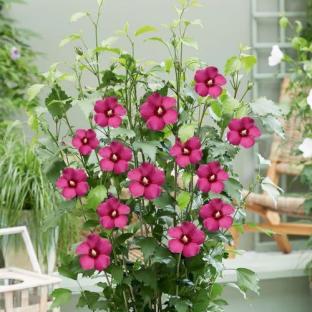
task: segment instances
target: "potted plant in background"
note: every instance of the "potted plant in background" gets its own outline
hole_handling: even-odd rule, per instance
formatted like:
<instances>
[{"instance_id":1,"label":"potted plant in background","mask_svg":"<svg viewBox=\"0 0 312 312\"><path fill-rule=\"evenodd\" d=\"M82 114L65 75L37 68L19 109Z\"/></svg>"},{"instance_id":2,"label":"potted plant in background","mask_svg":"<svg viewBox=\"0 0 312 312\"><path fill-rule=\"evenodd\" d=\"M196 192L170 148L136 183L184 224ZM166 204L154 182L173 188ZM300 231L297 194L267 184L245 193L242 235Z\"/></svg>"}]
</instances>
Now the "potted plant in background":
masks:
<instances>
[{"instance_id":1,"label":"potted plant in background","mask_svg":"<svg viewBox=\"0 0 312 312\"><path fill-rule=\"evenodd\" d=\"M75 280L82 276L101 277L99 292L82 290L78 305L94 311L222 311L225 303L221 296L224 286L217 282L223 271L222 259L229 257L228 245L233 241L229 231L232 225L241 229L245 217L244 202L240 192L242 187L231 163L241 148L252 148L260 134L259 128L276 122L272 111L249 104L245 96L252 87L252 83L243 79L243 75L248 74L256 62L256 58L248 53L248 48L241 46L239 55L231 57L222 71L193 57L185 59L184 50L198 46L187 34L188 28L202 24L199 20L187 20L186 15L190 8L201 5L197 0L178 0L177 19L168 25L169 38L149 35L157 29L147 24L131 34L128 23L118 34L129 41L131 53L126 52L112 45L114 37L101 41L99 33L103 1L98 0L99 10L95 17L88 12L76 12L70 20L89 19L95 31L95 47L87 47L81 34L73 34L64 39L60 45L75 42L75 63L71 66L77 91L76 95L68 95L61 86L64 79L72 78L72 74L60 72L54 64L45 75L46 83L31 87L32 97L47 86L51 91L45 100L46 110L33 110L30 117L50 138L46 146L56 148L58 158L54 171L58 176L56 185L68 205L62 212L80 216L83 228L87 232L73 252L65 256L59 269L60 273ZM147 65L135 59L136 42L143 35L150 44L160 44L169 52L168 57L162 64ZM258 290L256 275L248 269L238 268L236 285L242 292ZM69 110L76 105L84 112L89 125L86 129L72 123ZM53 292L56 306L70 297L70 290L59 289ZM110 66L103 68L102 61L107 52L114 55ZM50 130L46 121L47 111L53 119L55 131ZM94 78L94 86L85 83L85 77L91 73Z\"/></svg>"}]
</instances>

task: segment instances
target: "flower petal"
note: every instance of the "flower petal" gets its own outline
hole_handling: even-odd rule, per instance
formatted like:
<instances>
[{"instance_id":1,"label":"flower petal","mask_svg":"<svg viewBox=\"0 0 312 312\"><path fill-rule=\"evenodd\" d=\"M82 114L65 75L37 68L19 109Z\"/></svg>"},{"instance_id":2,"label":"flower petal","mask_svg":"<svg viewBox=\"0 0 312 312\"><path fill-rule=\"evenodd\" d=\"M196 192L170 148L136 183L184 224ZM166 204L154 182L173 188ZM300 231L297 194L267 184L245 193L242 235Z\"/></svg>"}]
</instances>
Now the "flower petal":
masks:
<instances>
[{"instance_id":1,"label":"flower petal","mask_svg":"<svg viewBox=\"0 0 312 312\"><path fill-rule=\"evenodd\" d=\"M177 226L178 227L175 227L169 228L168 233L169 236L173 238L180 239L183 233L182 232L181 228Z\"/></svg>"},{"instance_id":2,"label":"flower petal","mask_svg":"<svg viewBox=\"0 0 312 312\"><path fill-rule=\"evenodd\" d=\"M219 222L213 218L211 217L209 217L204 220L203 224L206 229L211 232L215 232L219 230Z\"/></svg>"},{"instance_id":3,"label":"flower petal","mask_svg":"<svg viewBox=\"0 0 312 312\"><path fill-rule=\"evenodd\" d=\"M244 147L246 148L250 148L255 144L255 140L251 137L242 137L241 142L240 144Z\"/></svg>"},{"instance_id":4,"label":"flower petal","mask_svg":"<svg viewBox=\"0 0 312 312\"><path fill-rule=\"evenodd\" d=\"M182 252L184 248L184 244L182 243L177 239L171 239L173 240L169 240L168 245L169 250L173 253L182 253Z\"/></svg>"},{"instance_id":5,"label":"flower petal","mask_svg":"<svg viewBox=\"0 0 312 312\"><path fill-rule=\"evenodd\" d=\"M113 218L112 218L109 216L104 216L100 218L100 222L102 226L106 229L113 229L115 225L114 222Z\"/></svg>"},{"instance_id":6,"label":"flower petal","mask_svg":"<svg viewBox=\"0 0 312 312\"><path fill-rule=\"evenodd\" d=\"M135 181L132 181L129 186L129 190L131 194L135 197L138 197L143 196L145 189L141 184Z\"/></svg>"},{"instance_id":7,"label":"flower petal","mask_svg":"<svg viewBox=\"0 0 312 312\"><path fill-rule=\"evenodd\" d=\"M148 119L147 123L147 127L152 130L156 131L160 131L164 129L165 125L165 123L163 119L156 116L152 116L152 117Z\"/></svg>"},{"instance_id":8,"label":"flower petal","mask_svg":"<svg viewBox=\"0 0 312 312\"><path fill-rule=\"evenodd\" d=\"M115 227L120 228L124 228L128 223L128 217L124 215L120 215L119 217L115 218L114 223L115 223Z\"/></svg>"},{"instance_id":9,"label":"flower petal","mask_svg":"<svg viewBox=\"0 0 312 312\"><path fill-rule=\"evenodd\" d=\"M220 228L227 229L231 227L233 222L233 221L232 217L228 216L226 216L222 217L219 221L219 224Z\"/></svg>"},{"instance_id":10,"label":"flower petal","mask_svg":"<svg viewBox=\"0 0 312 312\"><path fill-rule=\"evenodd\" d=\"M82 255L84 256L81 256L79 260L81 268L85 270L89 270L94 269L95 263L94 264L94 259L87 255Z\"/></svg>"},{"instance_id":11,"label":"flower petal","mask_svg":"<svg viewBox=\"0 0 312 312\"><path fill-rule=\"evenodd\" d=\"M222 92L222 88L219 86L216 85L214 86L209 87L209 89L208 93L211 97L215 98L219 97Z\"/></svg>"},{"instance_id":12,"label":"flower petal","mask_svg":"<svg viewBox=\"0 0 312 312\"><path fill-rule=\"evenodd\" d=\"M197 184L198 188L203 192L209 192L211 188L211 185L206 178L199 178Z\"/></svg>"},{"instance_id":13,"label":"flower petal","mask_svg":"<svg viewBox=\"0 0 312 312\"><path fill-rule=\"evenodd\" d=\"M94 262L94 266L96 270L100 271L104 270L109 267L110 263L110 257L106 255L101 255L97 257Z\"/></svg>"},{"instance_id":14,"label":"flower petal","mask_svg":"<svg viewBox=\"0 0 312 312\"><path fill-rule=\"evenodd\" d=\"M221 182L218 181L211 183L211 192L216 193L221 193L224 189L224 184Z\"/></svg>"},{"instance_id":15,"label":"flower petal","mask_svg":"<svg viewBox=\"0 0 312 312\"><path fill-rule=\"evenodd\" d=\"M195 88L196 93L202 97L206 97L208 95L209 91L209 90L208 86L204 83L196 83Z\"/></svg>"},{"instance_id":16,"label":"flower petal","mask_svg":"<svg viewBox=\"0 0 312 312\"><path fill-rule=\"evenodd\" d=\"M144 193L144 197L149 200L152 200L160 196L161 192L161 187L159 185L155 184L151 184L145 188Z\"/></svg>"},{"instance_id":17,"label":"flower petal","mask_svg":"<svg viewBox=\"0 0 312 312\"><path fill-rule=\"evenodd\" d=\"M107 159L102 159L100 162L100 166L102 171L106 171L110 172L113 171L114 167L115 164L111 161Z\"/></svg>"},{"instance_id":18,"label":"flower petal","mask_svg":"<svg viewBox=\"0 0 312 312\"><path fill-rule=\"evenodd\" d=\"M184 257L193 257L197 255L200 251L200 246L198 244L194 243L190 243L186 245L185 245L183 249L183 253L182 251Z\"/></svg>"},{"instance_id":19,"label":"flower petal","mask_svg":"<svg viewBox=\"0 0 312 312\"><path fill-rule=\"evenodd\" d=\"M177 111L173 110L174 109L171 109L167 110L167 111L163 117L164 122L167 124L172 124L176 123L178 118L178 114Z\"/></svg>"}]
</instances>

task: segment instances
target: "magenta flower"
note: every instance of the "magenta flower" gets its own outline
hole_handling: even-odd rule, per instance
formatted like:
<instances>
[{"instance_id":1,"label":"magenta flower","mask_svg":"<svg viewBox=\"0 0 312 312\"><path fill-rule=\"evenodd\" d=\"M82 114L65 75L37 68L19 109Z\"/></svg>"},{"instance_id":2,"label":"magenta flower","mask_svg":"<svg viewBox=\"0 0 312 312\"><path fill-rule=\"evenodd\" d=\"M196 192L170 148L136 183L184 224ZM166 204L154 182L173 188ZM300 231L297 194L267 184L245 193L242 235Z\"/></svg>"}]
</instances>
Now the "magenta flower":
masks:
<instances>
[{"instance_id":1,"label":"magenta flower","mask_svg":"<svg viewBox=\"0 0 312 312\"><path fill-rule=\"evenodd\" d=\"M175 124L178 118L178 114L176 110L176 101L173 97L162 96L158 93L155 93L148 97L147 101L140 107L140 112L142 117L146 122L149 129L156 131L160 131L164 129L166 125L171 124Z\"/></svg>"},{"instance_id":2,"label":"magenta flower","mask_svg":"<svg viewBox=\"0 0 312 312\"><path fill-rule=\"evenodd\" d=\"M75 148L79 150L80 154L85 155L90 155L92 151L98 147L99 143L98 139L96 138L96 134L94 130L90 129L86 130L82 129L78 129L75 134L74 138L72 140L72 144Z\"/></svg>"},{"instance_id":3,"label":"magenta flower","mask_svg":"<svg viewBox=\"0 0 312 312\"><path fill-rule=\"evenodd\" d=\"M224 202L220 199L216 198L211 200L206 204L202 206L199 212L200 216L203 220L204 227L209 231L214 232L218 231L220 228L227 229L231 227L233 222L233 218L231 216L235 210L232 206Z\"/></svg>"},{"instance_id":4,"label":"magenta flower","mask_svg":"<svg viewBox=\"0 0 312 312\"><path fill-rule=\"evenodd\" d=\"M129 188L130 192L134 197L138 197L142 196L148 200L152 200L160 196L162 190L161 186L165 183L165 176L163 171L157 168L153 165L149 163L143 163L141 166L132 170L128 174L128 178L130 179L130 183Z\"/></svg>"},{"instance_id":5,"label":"magenta flower","mask_svg":"<svg viewBox=\"0 0 312 312\"><path fill-rule=\"evenodd\" d=\"M204 243L205 239L205 235L203 231L199 230L192 222L185 222L177 226L170 228L168 231L168 235L172 238L168 242L168 246L169 250L173 253L183 254L184 257L192 257L197 255L200 251L200 246Z\"/></svg>"},{"instance_id":6,"label":"magenta flower","mask_svg":"<svg viewBox=\"0 0 312 312\"><path fill-rule=\"evenodd\" d=\"M208 68L198 70L196 71L194 79L195 79L195 90L201 97L212 96L210 97L215 98L219 97L222 92L222 86L226 84L226 80L224 76L220 74L219 73L217 68L215 67L206 67Z\"/></svg>"},{"instance_id":7,"label":"magenta flower","mask_svg":"<svg viewBox=\"0 0 312 312\"><path fill-rule=\"evenodd\" d=\"M84 170L80 169L69 168L65 168L62 173L61 177L56 181L56 187L62 190L62 195L64 198L69 200L75 197L80 197L85 195L89 190L89 186L87 182L87 176Z\"/></svg>"},{"instance_id":8,"label":"magenta flower","mask_svg":"<svg viewBox=\"0 0 312 312\"><path fill-rule=\"evenodd\" d=\"M240 145L246 148L248 148L252 147L255 143L255 139L261 136L261 132L258 127L257 127L253 118L248 117L244 117L240 119L232 119L230 122L228 126L229 127L229 131L227 134L227 138L230 143L234 145Z\"/></svg>"},{"instance_id":9,"label":"magenta flower","mask_svg":"<svg viewBox=\"0 0 312 312\"><path fill-rule=\"evenodd\" d=\"M100 149L98 154L103 158L100 162L100 166L103 171L110 172L114 172L115 174L119 174L123 173L127 171L129 166L129 162L132 158L132 150L124 145L114 140L110 145Z\"/></svg>"},{"instance_id":10,"label":"magenta flower","mask_svg":"<svg viewBox=\"0 0 312 312\"><path fill-rule=\"evenodd\" d=\"M79 257L79 261L82 269L87 270L96 270L100 271L104 270L109 267L110 263L110 255L112 251L112 246L109 240L103 238L96 234L90 234L85 241L78 245L76 249L76 253Z\"/></svg>"},{"instance_id":11,"label":"magenta flower","mask_svg":"<svg viewBox=\"0 0 312 312\"><path fill-rule=\"evenodd\" d=\"M180 139L177 138L175 143L173 147L171 148L169 152L171 156L175 157L177 163L180 167L184 168L190 164L195 164L199 162L202 158L202 156L201 143L199 138L194 136L186 141L185 143L182 143Z\"/></svg>"},{"instance_id":12,"label":"magenta flower","mask_svg":"<svg viewBox=\"0 0 312 312\"><path fill-rule=\"evenodd\" d=\"M113 97L108 97L102 100L98 100L95 105L94 109L96 113L94 117L96 124L102 127L106 127L109 126L114 128L118 128L121 124L122 123L122 119L121 117L125 115L127 111L126 110L123 106L118 103L117 98Z\"/></svg>"},{"instance_id":13,"label":"magenta flower","mask_svg":"<svg viewBox=\"0 0 312 312\"><path fill-rule=\"evenodd\" d=\"M21 54L20 50L16 47L12 47L11 49L10 56L13 61L14 61L18 60L21 56Z\"/></svg>"},{"instance_id":14,"label":"magenta flower","mask_svg":"<svg viewBox=\"0 0 312 312\"><path fill-rule=\"evenodd\" d=\"M106 229L120 228L124 228L128 223L128 216L130 212L130 207L120 202L117 198L113 197L111 197L99 205L97 209L97 212L100 218L100 222L102 226Z\"/></svg>"},{"instance_id":15,"label":"magenta flower","mask_svg":"<svg viewBox=\"0 0 312 312\"><path fill-rule=\"evenodd\" d=\"M228 174L221 167L219 162L218 161L214 161L207 164L201 165L199 167L197 171L198 180L197 185L199 189L203 192L207 192L220 193L224 190L224 184L223 182L229 178Z\"/></svg>"}]
</instances>

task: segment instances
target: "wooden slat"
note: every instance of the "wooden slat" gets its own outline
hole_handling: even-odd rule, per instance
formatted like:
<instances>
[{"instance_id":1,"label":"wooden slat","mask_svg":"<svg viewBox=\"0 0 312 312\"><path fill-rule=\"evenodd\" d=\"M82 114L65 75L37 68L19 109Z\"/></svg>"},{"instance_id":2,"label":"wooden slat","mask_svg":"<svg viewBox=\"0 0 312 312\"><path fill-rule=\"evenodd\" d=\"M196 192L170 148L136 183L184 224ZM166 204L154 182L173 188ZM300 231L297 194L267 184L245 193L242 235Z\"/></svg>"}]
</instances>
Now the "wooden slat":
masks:
<instances>
[{"instance_id":1,"label":"wooden slat","mask_svg":"<svg viewBox=\"0 0 312 312\"><path fill-rule=\"evenodd\" d=\"M22 307L28 306L29 304L29 291L27 288L26 290L22 290L21 295L21 303Z\"/></svg>"},{"instance_id":2,"label":"wooden slat","mask_svg":"<svg viewBox=\"0 0 312 312\"><path fill-rule=\"evenodd\" d=\"M48 294L48 290L47 286L42 286L44 287L41 287L40 291L40 295L39 312L45 312L47 311L47 307L48 297L47 299Z\"/></svg>"},{"instance_id":3,"label":"wooden slat","mask_svg":"<svg viewBox=\"0 0 312 312\"><path fill-rule=\"evenodd\" d=\"M13 292L6 292L4 295L5 307L5 311L8 312L14 312L13 307Z\"/></svg>"},{"instance_id":4,"label":"wooden slat","mask_svg":"<svg viewBox=\"0 0 312 312\"><path fill-rule=\"evenodd\" d=\"M244 225L244 230L250 232L259 232L260 229L269 230L277 234L304 236L308 236L312 235L312 224L289 223L282 223L275 225L273 224L263 223L258 225L257 224L258 228L253 227L255 226Z\"/></svg>"}]
</instances>

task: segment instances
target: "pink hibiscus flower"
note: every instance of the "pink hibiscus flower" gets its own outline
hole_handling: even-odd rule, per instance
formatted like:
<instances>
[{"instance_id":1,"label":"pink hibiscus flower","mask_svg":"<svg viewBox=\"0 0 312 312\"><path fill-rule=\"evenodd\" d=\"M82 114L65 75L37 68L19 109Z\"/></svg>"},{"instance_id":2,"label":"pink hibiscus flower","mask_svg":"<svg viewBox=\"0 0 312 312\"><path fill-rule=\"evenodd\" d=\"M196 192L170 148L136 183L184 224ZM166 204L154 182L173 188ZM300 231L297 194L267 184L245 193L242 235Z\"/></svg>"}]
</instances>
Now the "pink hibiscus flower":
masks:
<instances>
[{"instance_id":1,"label":"pink hibiscus flower","mask_svg":"<svg viewBox=\"0 0 312 312\"><path fill-rule=\"evenodd\" d=\"M96 138L96 134L94 130L90 129L86 130L82 129L78 129L75 134L74 138L72 140L72 144L75 148L79 150L80 154L85 155L90 155L92 151L98 147L99 143L98 139Z\"/></svg>"},{"instance_id":2,"label":"pink hibiscus flower","mask_svg":"<svg viewBox=\"0 0 312 312\"><path fill-rule=\"evenodd\" d=\"M118 103L117 98L113 97L108 97L102 100L98 100L95 105L94 109L96 113L94 117L95 122L100 126L105 127L109 126L114 128L118 128L121 124L122 123L122 119L121 117L125 115L127 111L126 110L123 106Z\"/></svg>"},{"instance_id":3,"label":"pink hibiscus flower","mask_svg":"<svg viewBox=\"0 0 312 312\"><path fill-rule=\"evenodd\" d=\"M101 203L97 209L97 212L100 218L100 222L103 227L107 229L120 228L124 228L128 223L128 216L130 212L130 208L126 205L121 203L118 199L114 197L110 197L110 198L105 201L106 202Z\"/></svg>"},{"instance_id":4,"label":"pink hibiscus flower","mask_svg":"<svg viewBox=\"0 0 312 312\"><path fill-rule=\"evenodd\" d=\"M152 200L160 196L162 190L161 186L165 183L165 176L163 171L157 168L153 165L149 163L144 163L139 167L132 170L128 173L128 178L130 179L130 183L129 188L130 192L134 197L138 197L142 196L148 200Z\"/></svg>"},{"instance_id":5,"label":"pink hibiscus flower","mask_svg":"<svg viewBox=\"0 0 312 312\"><path fill-rule=\"evenodd\" d=\"M217 231L221 228L223 229L227 229L231 227L233 222L233 218L231 216L235 210L232 206L224 202L220 199L216 198L211 200L206 204L202 206L199 212L200 216L203 220L204 227L209 231L213 232Z\"/></svg>"},{"instance_id":6,"label":"pink hibiscus flower","mask_svg":"<svg viewBox=\"0 0 312 312\"><path fill-rule=\"evenodd\" d=\"M177 226L170 228L168 231L168 235L172 238L168 242L168 247L171 252L180 254L182 253L184 257L192 257L197 255L200 251L200 246L204 243L205 239L205 235L203 231L199 230L192 222L185 222Z\"/></svg>"},{"instance_id":7,"label":"pink hibiscus flower","mask_svg":"<svg viewBox=\"0 0 312 312\"><path fill-rule=\"evenodd\" d=\"M114 140L110 145L100 149L98 154L103 158L100 162L100 166L103 171L110 172L114 172L115 174L119 174L123 173L127 171L129 166L129 162L132 158L132 150L124 145Z\"/></svg>"},{"instance_id":8,"label":"pink hibiscus flower","mask_svg":"<svg viewBox=\"0 0 312 312\"><path fill-rule=\"evenodd\" d=\"M62 190L62 195L64 198L69 200L75 197L80 197L85 195L89 190L89 186L87 182L87 176L84 170L80 169L69 168L65 168L62 173L61 177L56 181L56 187Z\"/></svg>"},{"instance_id":9,"label":"pink hibiscus flower","mask_svg":"<svg viewBox=\"0 0 312 312\"><path fill-rule=\"evenodd\" d=\"M227 138L230 143L234 145L240 145L246 148L248 148L252 147L255 143L255 139L261 136L261 132L258 127L257 127L253 118L248 117L244 117L240 119L232 119L230 122L228 126L229 127L229 131L227 134Z\"/></svg>"},{"instance_id":10,"label":"pink hibiscus flower","mask_svg":"<svg viewBox=\"0 0 312 312\"><path fill-rule=\"evenodd\" d=\"M217 68L215 67L206 67L208 68L198 70L196 71L194 79L195 79L195 91L202 97L210 96L214 98L215 98L219 97L222 92L222 86L226 84L226 80L224 76L220 74L219 73Z\"/></svg>"},{"instance_id":11,"label":"pink hibiscus flower","mask_svg":"<svg viewBox=\"0 0 312 312\"><path fill-rule=\"evenodd\" d=\"M195 164L199 162L202 158L202 156L201 143L199 138L194 136L186 141L185 143L182 143L180 139L176 139L176 142L169 152L171 156L175 157L177 163L180 167L184 168L190 164Z\"/></svg>"},{"instance_id":12,"label":"pink hibiscus flower","mask_svg":"<svg viewBox=\"0 0 312 312\"><path fill-rule=\"evenodd\" d=\"M227 180L229 177L227 173L221 167L219 162L218 161L214 161L207 164L201 165L199 167L197 171L198 180L197 185L199 189L203 192L207 192L220 193L224 190L224 184L223 182Z\"/></svg>"},{"instance_id":13,"label":"pink hibiscus flower","mask_svg":"<svg viewBox=\"0 0 312 312\"><path fill-rule=\"evenodd\" d=\"M140 107L140 112L142 117L146 122L149 129L156 131L160 131L164 129L166 125L171 124L175 124L178 118L178 114L176 110L176 101L173 97L162 96L157 93L155 93L148 97L147 101Z\"/></svg>"},{"instance_id":14,"label":"pink hibiscus flower","mask_svg":"<svg viewBox=\"0 0 312 312\"><path fill-rule=\"evenodd\" d=\"M109 267L110 263L110 255L112 251L112 246L109 240L103 238L96 234L90 234L85 241L78 245L76 249L76 253L79 257L79 261L82 269L87 270L96 270L100 271L104 270Z\"/></svg>"}]
</instances>

